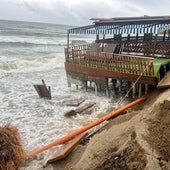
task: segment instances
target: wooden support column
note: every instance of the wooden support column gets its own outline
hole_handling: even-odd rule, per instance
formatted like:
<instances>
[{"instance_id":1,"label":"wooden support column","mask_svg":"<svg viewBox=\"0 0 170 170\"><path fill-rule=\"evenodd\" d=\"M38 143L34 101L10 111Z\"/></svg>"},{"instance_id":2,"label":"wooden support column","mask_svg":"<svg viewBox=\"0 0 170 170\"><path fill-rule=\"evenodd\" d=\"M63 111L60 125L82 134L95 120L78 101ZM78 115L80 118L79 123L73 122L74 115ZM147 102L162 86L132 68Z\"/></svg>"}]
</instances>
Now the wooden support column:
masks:
<instances>
[{"instance_id":1,"label":"wooden support column","mask_svg":"<svg viewBox=\"0 0 170 170\"><path fill-rule=\"evenodd\" d=\"M135 98L136 88L135 90L135 85L136 84L132 83L132 98Z\"/></svg>"},{"instance_id":2,"label":"wooden support column","mask_svg":"<svg viewBox=\"0 0 170 170\"><path fill-rule=\"evenodd\" d=\"M65 56L66 61L69 61L69 32L67 30L67 56Z\"/></svg>"},{"instance_id":3,"label":"wooden support column","mask_svg":"<svg viewBox=\"0 0 170 170\"><path fill-rule=\"evenodd\" d=\"M68 81L67 80L68 86L69 87L71 87L71 83Z\"/></svg>"},{"instance_id":4,"label":"wooden support column","mask_svg":"<svg viewBox=\"0 0 170 170\"><path fill-rule=\"evenodd\" d=\"M98 88L101 93L102 87L102 85L100 84L98 84Z\"/></svg>"},{"instance_id":5,"label":"wooden support column","mask_svg":"<svg viewBox=\"0 0 170 170\"><path fill-rule=\"evenodd\" d=\"M127 82L126 94L128 94L125 96L129 97L129 95L130 91L129 93L130 87L130 82Z\"/></svg>"},{"instance_id":6,"label":"wooden support column","mask_svg":"<svg viewBox=\"0 0 170 170\"><path fill-rule=\"evenodd\" d=\"M112 79L112 84L113 88L112 86L113 95L117 94L116 93L115 88L116 84L116 80L114 79Z\"/></svg>"},{"instance_id":7,"label":"wooden support column","mask_svg":"<svg viewBox=\"0 0 170 170\"><path fill-rule=\"evenodd\" d=\"M119 93L121 93L122 85L122 80L119 80Z\"/></svg>"},{"instance_id":8,"label":"wooden support column","mask_svg":"<svg viewBox=\"0 0 170 170\"><path fill-rule=\"evenodd\" d=\"M97 97L98 93L97 88L97 83L95 81L94 86L95 90L95 94Z\"/></svg>"},{"instance_id":9,"label":"wooden support column","mask_svg":"<svg viewBox=\"0 0 170 170\"><path fill-rule=\"evenodd\" d=\"M109 97L109 90L108 81L108 77L106 80L106 85L105 83L106 89L106 96Z\"/></svg>"},{"instance_id":10,"label":"wooden support column","mask_svg":"<svg viewBox=\"0 0 170 170\"><path fill-rule=\"evenodd\" d=\"M85 91L87 91L88 82L86 80L84 83Z\"/></svg>"},{"instance_id":11,"label":"wooden support column","mask_svg":"<svg viewBox=\"0 0 170 170\"><path fill-rule=\"evenodd\" d=\"M106 96L109 97L109 88L107 84L106 87Z\"/></svg>"},{"instance_id":12,"label":"wooden support column","mask_svg":"<svg viewBox=\"0 0 170 170\"><path fill-rule=\"evenodd\" d=\"M148 91L148 84L145 84L145 95L147 95Z\"/></svg>"},{"instance_id":13,"label":"wooden support column","mask_svg":"<svg viewBox=\"0 0 170 170\"><path fill-rule=\"evenodd\" d=\"M139 83L138 90L138 97L141 97L142 93L142 85L143 84Z\"/></svg>"}]
</instances>

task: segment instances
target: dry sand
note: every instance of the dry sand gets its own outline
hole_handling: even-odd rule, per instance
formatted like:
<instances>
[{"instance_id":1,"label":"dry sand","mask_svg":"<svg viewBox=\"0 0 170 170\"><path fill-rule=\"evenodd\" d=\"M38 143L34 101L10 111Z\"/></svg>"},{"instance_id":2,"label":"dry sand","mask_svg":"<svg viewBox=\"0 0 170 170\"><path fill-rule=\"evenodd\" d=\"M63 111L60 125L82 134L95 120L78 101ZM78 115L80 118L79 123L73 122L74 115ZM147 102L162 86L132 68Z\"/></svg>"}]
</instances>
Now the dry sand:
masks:
<instances>
[{"instance_id":1,"label":"dry sand","mask_svg":"<svg viewBox=\"0 0 170 170\"><path fill-rule=\"evenodd\" d=\"M117 117L117 118L110 120L110 123L108 124L96 134L89 140L77 146L75 150L65 159L57 162L53 164L53 168L57 170L145 170L170 170L170 89L163 91L156 91L149 94L146 101L128 110L126 114Z\"/></svg>"}]
</instances>

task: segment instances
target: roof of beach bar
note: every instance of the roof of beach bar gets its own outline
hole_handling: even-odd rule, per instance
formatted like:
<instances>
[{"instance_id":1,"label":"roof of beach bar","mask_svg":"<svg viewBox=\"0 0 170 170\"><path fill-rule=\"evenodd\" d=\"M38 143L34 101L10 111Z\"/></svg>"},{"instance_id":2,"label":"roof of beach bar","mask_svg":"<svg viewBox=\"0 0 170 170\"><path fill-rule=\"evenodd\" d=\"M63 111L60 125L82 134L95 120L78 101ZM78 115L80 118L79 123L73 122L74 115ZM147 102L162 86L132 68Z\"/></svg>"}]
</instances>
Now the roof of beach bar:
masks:
<instances>
[{"instance_id":1,"label":"roof of beach bar","mask_svg":"<svg viewBox=\"0 0 170 170\"><path fill-rule=\"evenodd\" d=\"M156 33L154 34L160 33L166 30L169 30L170 28L170 16L144 16L142 17L119 17L106 19L102 18L92 18L93 24L91 25L73 28L68 30L68 34L133 34L140 33L138 34L151 33Z\"/></svg>"}]
</instances>

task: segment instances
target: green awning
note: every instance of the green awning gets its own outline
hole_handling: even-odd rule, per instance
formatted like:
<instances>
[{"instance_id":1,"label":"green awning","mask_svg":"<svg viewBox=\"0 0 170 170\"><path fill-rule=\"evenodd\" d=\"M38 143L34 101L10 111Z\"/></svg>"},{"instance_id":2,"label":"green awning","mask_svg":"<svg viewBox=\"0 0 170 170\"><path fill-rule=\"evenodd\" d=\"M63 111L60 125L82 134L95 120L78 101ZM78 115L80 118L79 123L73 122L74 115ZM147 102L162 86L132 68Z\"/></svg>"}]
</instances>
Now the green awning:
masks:
<instances>
[{"instance_id":1,"label":"green awning","mask_svg":"<svg viewBox=\"0 0 170 170\"><path fill-rule=\"evenodd\" d=\"M157 78L159 74L159 71L162 65L166 65L166 64L170 63L170 59L164 58L155 58L153 63L154 65L154 73Z\"/></svg>"}]
</instances>

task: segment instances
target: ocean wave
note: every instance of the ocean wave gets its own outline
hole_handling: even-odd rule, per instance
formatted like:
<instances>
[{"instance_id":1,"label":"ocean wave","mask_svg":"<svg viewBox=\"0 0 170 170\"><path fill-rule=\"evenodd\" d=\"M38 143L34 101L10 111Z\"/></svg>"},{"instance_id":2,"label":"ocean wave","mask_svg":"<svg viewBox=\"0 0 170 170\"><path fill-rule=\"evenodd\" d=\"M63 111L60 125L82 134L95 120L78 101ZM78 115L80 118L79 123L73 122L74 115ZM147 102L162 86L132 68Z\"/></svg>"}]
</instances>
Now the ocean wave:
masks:
<instances>
[{"instance_id":1,"label":"ocean wave","mask_svg":"<svg viewBox=\"0 0 170 170\"><path fill-rule=\"evenodd\" d=\"M35 37L40 38L40 37L44 38L49 37L55 38L53 37L58 38L65 38L66 40L66 33L60 33L60 34L57 32L43 33L45 32L28 32L27 30L25 31L17 30L13 31L15 30L11 31L12 30L8 31L4 30L0 30L0 35L5 36L20 36Z\"/></svg>"},{"instance_id":2,"label":"ocean wave","mask_svg":"<svg viewBox=\"0 0 170 170\"><path fill-rule=\"evenodd\" d=\"M26 72L30 70L30 71L37 70L41 70L58 67L64 67L64 55L63 57L61 53L60 57L54 57L56 56L50 57L35 58L29 59L31 58L25 59L26 58L11 60L12 61L8 60L7 61L1 60L0 63L0 70L3 71L17 71L22 72L26 71Z\"/></svg>"},{"instance_id":3,"label":"ocean wave","mask_svg":"<svg viewBox=\"0 0 170 170\"><path fill-rule=\"evenodd\" d=\"M12 46L13 47L28 46L26 47L37 46L66 46L66 43L64 42L55 42L57 43L53 42L49 42L37 41L39 40L35 41L33 39L33 42L29 41L31 42L27 41L10 41L6 40L8 41L0 41L0 47Z\"/></svg>"},{"instance_id":4,"label":"ocean wave","mask_svg":"<svg viewBox=\"0 0 170 170\"><path fill-rule=\"evenodd\" d=\"M49 41L51 40L47 40L42 41L44 40L29 39L31 40L27 39L28 40L21 39L17 40L13 39L15 40L9 39L0 39L0 47L4 47L8 46L15 47L19 47L24 46L24 47L41 46L61 46L66 47L67 45L66 40L61 40L57 42L56 42L53 40ZM91 41L87 39L88 40L74 40L70 41L70 45L74 46L77 45L81 45L90 43Z\"/></svg>"},{"instance_id":5,"label":"ocean wave","mask_svg":"<svg viewBox=\"0 0 170 170\"><path fill-rule=\"evenodd\" d=\"M0 42L0 46L4 47L5 46L18 46L16 47L21 46L42 46L46 45L51 46L66 46L66 44L56 43L40 43L34 42L36 43L24 42Z\"/></svg>"}]
</instances>

